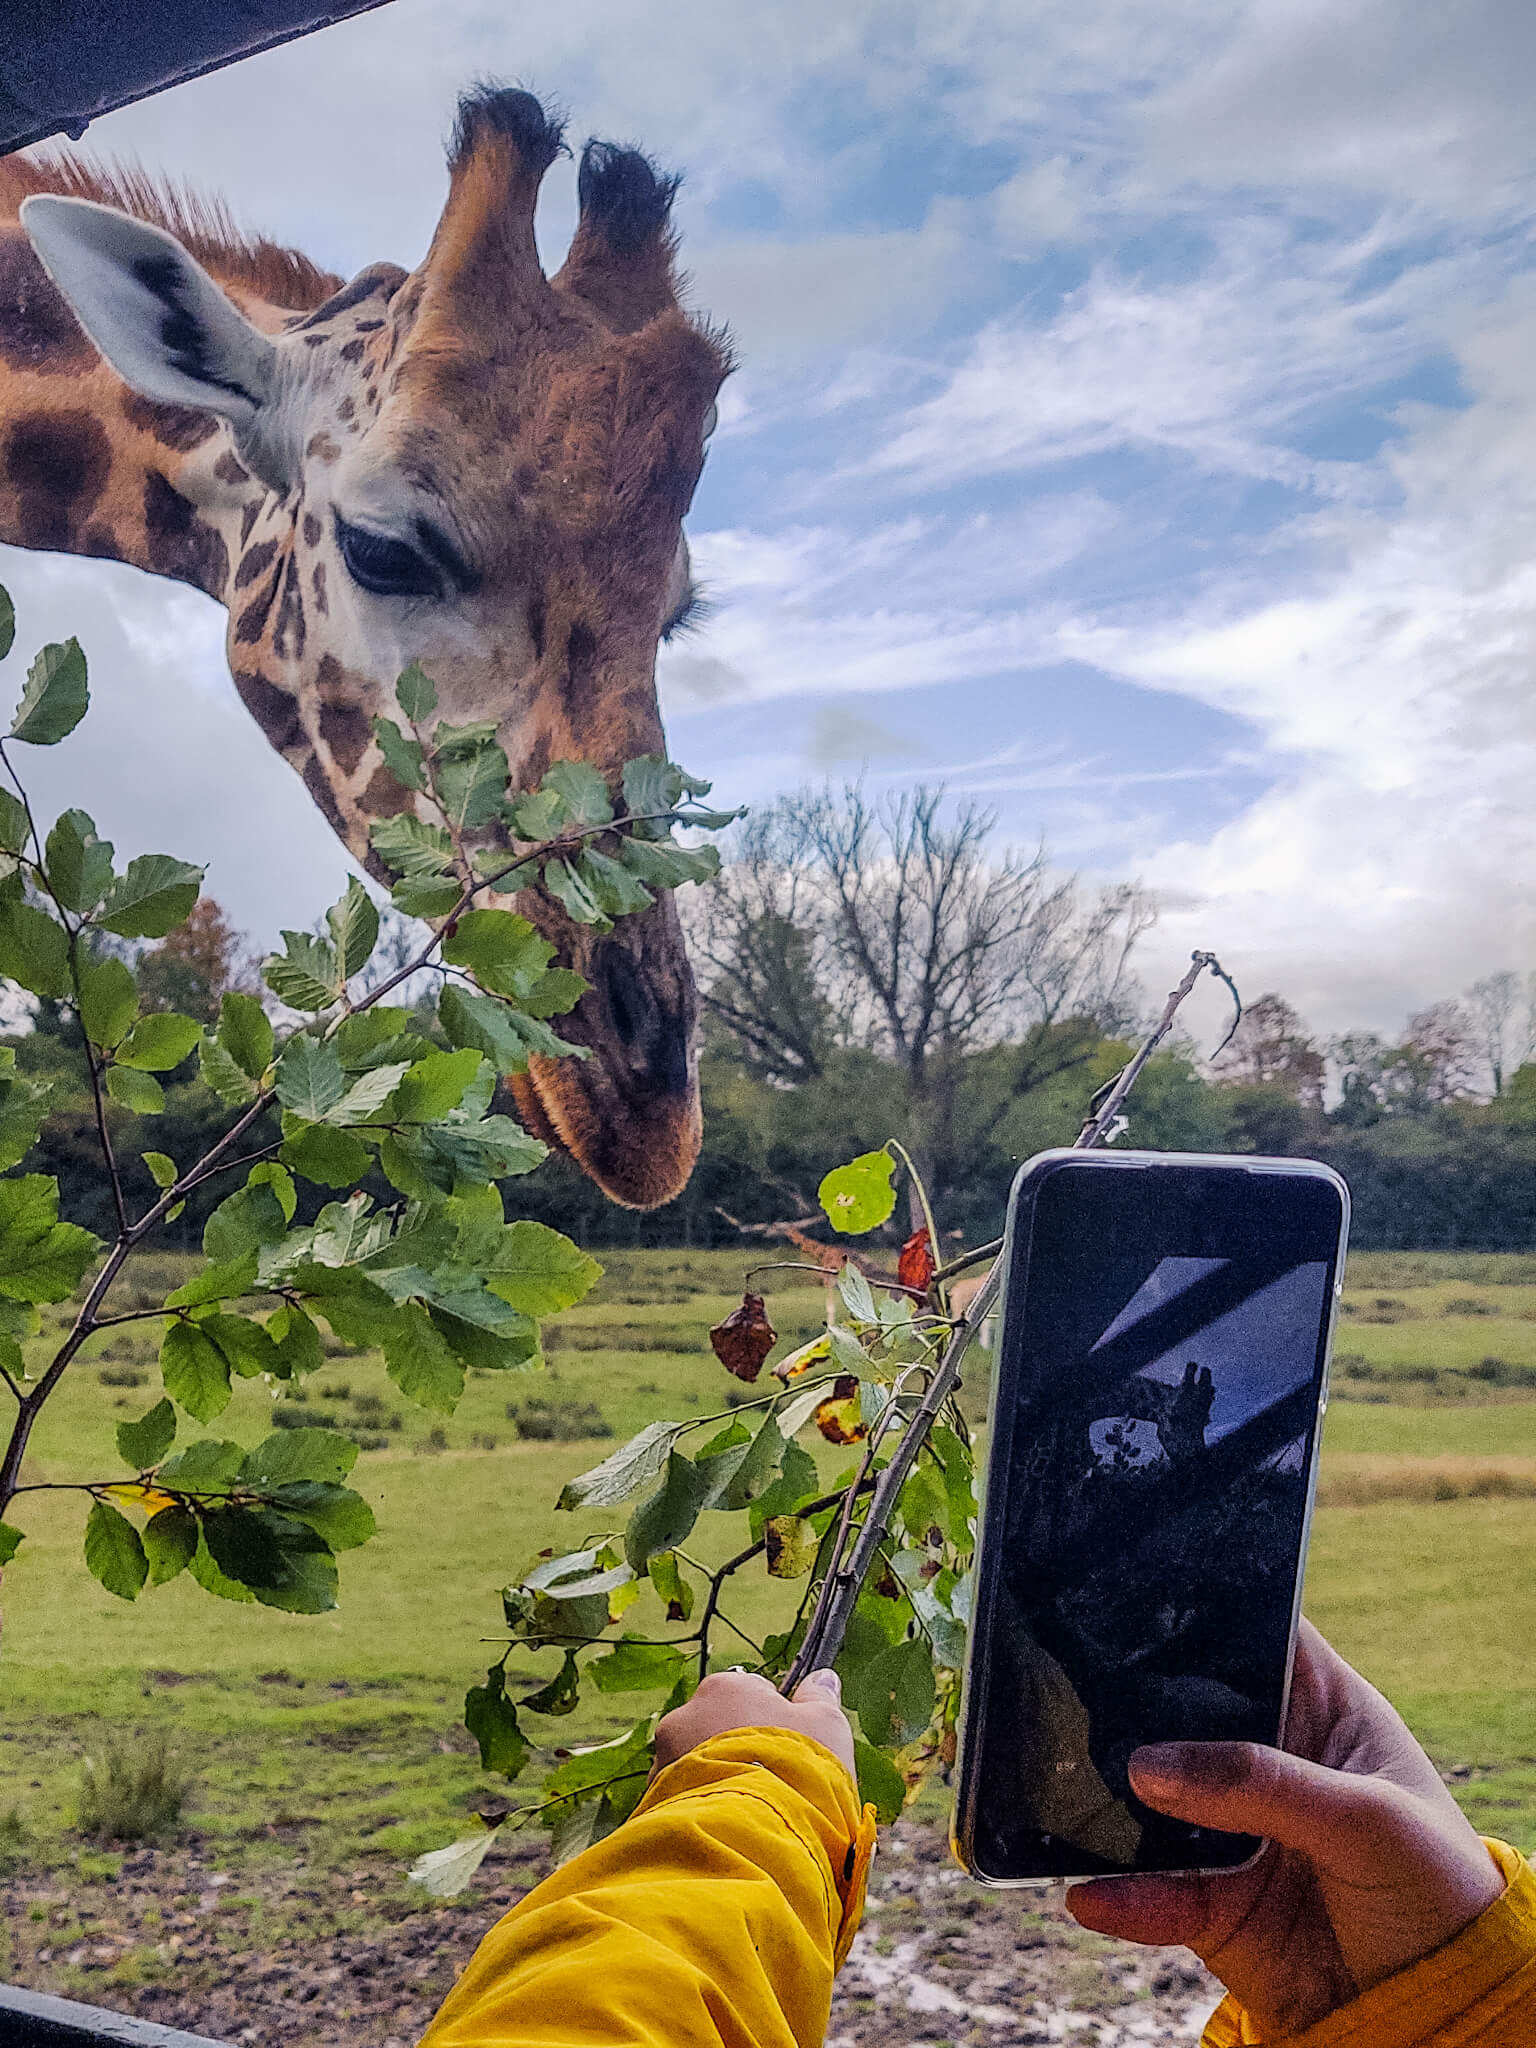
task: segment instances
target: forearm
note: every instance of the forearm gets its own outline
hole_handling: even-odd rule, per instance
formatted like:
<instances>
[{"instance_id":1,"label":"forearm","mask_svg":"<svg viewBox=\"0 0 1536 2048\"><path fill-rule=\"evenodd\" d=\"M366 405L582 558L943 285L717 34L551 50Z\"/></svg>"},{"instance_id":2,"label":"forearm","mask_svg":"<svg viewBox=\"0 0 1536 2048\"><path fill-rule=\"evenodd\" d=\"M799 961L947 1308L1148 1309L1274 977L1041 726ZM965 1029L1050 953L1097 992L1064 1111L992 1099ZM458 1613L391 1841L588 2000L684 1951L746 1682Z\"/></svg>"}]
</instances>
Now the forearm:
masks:
<instances>
[{"instance_id":1,"label":"forearm","mask_svg":"<svg viewBox=\"0 0 1536 2048\"><path fill-rule=\"evenodd\" d=\"M1391 1977L1301 2033L1283 2036L1261 2033L1234 1999L1225 2000L1207 2027L1201 2048L1239 2048L1262 2043L1264 2048L1536 2048L1536 1873L1515 1851L1500 1843L1488 1845L1508 1881L1504 1893L1476 1920L1442 1948Z\"/></svg>"},{"instance_id":2,"label":"forearm","mask_svg":"<svg viewBox=\"0 0 1536 2048\"><path fill-rule=\"evenodd\" d=\"M819 1745L799 1735L756 1729L715 1738L663 1771L630 1821L544 1882L491 1929L425 2037L421 2048L759 2048L815 2048L825 2032L833 1977L857 1923L873 1835L846 1770Z\"/></svg>"}]
</instances>

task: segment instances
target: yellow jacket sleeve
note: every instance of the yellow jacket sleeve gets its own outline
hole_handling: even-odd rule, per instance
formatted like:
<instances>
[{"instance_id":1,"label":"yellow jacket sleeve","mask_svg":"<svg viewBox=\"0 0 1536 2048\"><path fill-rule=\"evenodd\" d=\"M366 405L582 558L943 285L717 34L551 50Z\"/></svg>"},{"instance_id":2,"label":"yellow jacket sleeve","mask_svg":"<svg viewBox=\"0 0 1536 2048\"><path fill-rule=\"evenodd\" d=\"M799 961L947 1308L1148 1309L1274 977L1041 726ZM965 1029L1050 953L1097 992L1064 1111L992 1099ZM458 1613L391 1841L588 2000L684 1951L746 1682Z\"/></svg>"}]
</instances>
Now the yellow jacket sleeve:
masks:
<instances>
[{"instance_id":1,"label":"yellow jacket sleeve","mask_svg":"<svg viewBox=\"0 0 1536 2048\"><path fill-rule=\"evenodd\" d=\"M1487 1846L1508 1881L1505 1892L1450 1943L1373 1988L1299 2035L1263 2034L1232 1997L1223 2001L1206 2028L1201 2048L1536 2048L1536 1874L1516 1850L1491 1840Z\"/></svg>"},{"instance_id":2,"label":"yellow jacket sleeve","mask_svg":"<svg viewBox=\"0 0 1536 2048\"><path fill-rule=\"evenodd\" d=\"M813 1739L783 1730L755 1729L713 1738L662 1771L626 1824L546 1879L490 1929L425 2035L419 2048L819 2048L827 2025L833 1979L859 1924L875 1832L873 1809L860 1810L855 1786L842 1764Z\"/></svg>"}]
</instances>

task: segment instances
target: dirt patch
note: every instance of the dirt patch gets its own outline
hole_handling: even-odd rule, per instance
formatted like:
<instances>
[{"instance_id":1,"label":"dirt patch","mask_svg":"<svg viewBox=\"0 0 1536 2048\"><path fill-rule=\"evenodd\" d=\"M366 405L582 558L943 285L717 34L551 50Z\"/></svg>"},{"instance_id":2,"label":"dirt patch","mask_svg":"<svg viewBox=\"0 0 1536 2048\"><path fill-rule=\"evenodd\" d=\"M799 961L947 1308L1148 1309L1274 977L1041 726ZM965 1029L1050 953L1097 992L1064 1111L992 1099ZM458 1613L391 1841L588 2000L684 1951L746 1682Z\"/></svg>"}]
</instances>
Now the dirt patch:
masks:
<instances>
[{"instance_id":1,"label":"dirt patch","mask_svg":"<svg viewBox=\"0 0 1536 2048\"><path fill-rule=\"evenodd\" d=\"M540 1845L530 1842L518 1862L491 1862L464 1902L418 1907L388 1895L377 1871L309 1873L302 1863L243 1875L212 1869L194 1847L101 1858L96 1876L12 1877L0 1890L11 1949L3 1974L17 1983L210 2035L243 2048L412 2048L491 1922L538 1879ZM837 1989L827 2048L910 2048L1082 2041L1083 2048L1130 2048L1129 2044L1195 2042L1219 1990L1184 1951L1138 1950L1085 1933L1067 1917L1056 1893L991 1894L971 1884L953 1867L938 1829L906 1822L884 1840L871 1887L869 1914Z\"/></svg>"}]
</instances>

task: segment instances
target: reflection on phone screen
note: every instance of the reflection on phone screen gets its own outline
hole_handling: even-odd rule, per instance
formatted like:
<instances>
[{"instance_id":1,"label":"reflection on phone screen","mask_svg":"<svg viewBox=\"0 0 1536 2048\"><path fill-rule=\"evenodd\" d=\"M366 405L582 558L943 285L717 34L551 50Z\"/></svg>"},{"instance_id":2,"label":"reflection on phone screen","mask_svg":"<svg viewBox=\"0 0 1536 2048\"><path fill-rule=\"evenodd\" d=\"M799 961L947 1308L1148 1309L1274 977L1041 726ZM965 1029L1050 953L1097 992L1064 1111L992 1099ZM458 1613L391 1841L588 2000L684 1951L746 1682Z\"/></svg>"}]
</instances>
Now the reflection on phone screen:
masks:
<instances>
[{"instance_id":1,"label":"reflection on phone screen","mask_svg":"<svg viewBox=\"0 0 1536 2048\"><path fill-rule=\"evenodd\" d=\"M1162 1228L1139 1255L1128 1246L1107 1259L1081 1241L1052 1247L1053 1266L1035 1245L1014 1373L1019 1395L1006 1461L1006 1491L992 1619L975 1847L981 1868L1003 1876L1232 1865L1252 1855L1256 1842L1175 1823L1140 1804L1129 1786L1127 1764L1136 1747L1160 1740L1277 1740L1306 1512L1332 1259L1301 1257L1287 1234L1226 1256L1158 1249Z\"/></svg>"}]
</instances>

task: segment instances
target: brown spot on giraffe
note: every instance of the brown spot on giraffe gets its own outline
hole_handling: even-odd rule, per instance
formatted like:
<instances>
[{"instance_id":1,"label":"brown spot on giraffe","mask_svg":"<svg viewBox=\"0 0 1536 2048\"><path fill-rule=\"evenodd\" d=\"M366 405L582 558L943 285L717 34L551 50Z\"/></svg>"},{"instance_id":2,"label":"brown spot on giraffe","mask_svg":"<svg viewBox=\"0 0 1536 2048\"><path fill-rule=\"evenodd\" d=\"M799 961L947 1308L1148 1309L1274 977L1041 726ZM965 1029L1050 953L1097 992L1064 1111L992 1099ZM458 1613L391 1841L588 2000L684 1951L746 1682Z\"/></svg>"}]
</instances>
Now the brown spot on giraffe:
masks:
<instances>
[{"instance_id":1,"label":"brown spot on giraffe","mask_svg":"<svg viewBox=\"0 0 1536 2048\"><path fill-rule=\"evenodd\" d=\"M311 751L302 768L302 778L313 799L338 835L345 837L345 821L324 769L315 753Z\"/></svg>"},{"instance_id":2,"label":"brown spot on giraffe","mask_svg":"<svg viewBox=\"0 0 1536 2048\"><path fill-rule=\"evenodd\" d=\"M0 468L17 497L19 523L39 536L38 545L68 549L78 528L95 507L111 470L111 446L105 430L88 411L77 409L60 412L38 412L19 419L5 432Z\"/></svg>"},{"instance_id":3,"label":"brown spot on giraffe","mask_svg":"<svg viewBox=\"0 0 1536 2048\"><path fill-rule=\"evenodd\" d=\"M91 372L99 358L64 299L45 273L24 234L14 228L0 235L0 357L11 369L67 376Z\"/></svg>"},{"instance_id":4,"label":"brown spot on giraffe","mask_svg":"<svg viewBox=\"0 0 1536 2048\"><path fill-rule=\"evenodd\" d=\"M327 592L326 565L322 560L314 564L311 573L311 585L315 611L322 617L328 616L329 608Z\"/></svg>"},{"instance_id":5,"label":"brown spot on giraffe","mask_svg":"<svg viewBox=\"0 0 1536 2048\"><path fill-rule=\"evenodd\" d=\"M218 432L220 423L212 413L191 407L156 403L130 391L124 399L123 410L125 418L135 427L150 434L166 447L181 453L188 453Z\"/></svg>"},{"instance_id":6,"label":"brown spot on giraffe","mask_svg":"<svg viewBox=\"0 0 1536 2048\"><path fill-rule=\"evenodd\" d=\"M342 773L349 776L356 770L374 739L369 717L353 703L328 703L322 706L319 721L320 734L330 751L333 760Z\"/></svg>"},{"instance_id":7,"label":"brown spot on giraffe","mask_svg":"<svg viewBox=\"0 0 1536 2048\"><path fill-rule=\"evenodd\" d=\"M341 448L329 433L322 431L312 436L305 446L305 454L326 464L333 464L341 454Z\"/></svg>"},{"instance_id":8,"label":"brown spot on giraffe","mask_svg":"<svg viewBox=\"0 0 1536 2048\"><path fill-rule=\"evenodd\" d=\"M303 538L306 546L313 548L319 544L323 530L319 518L312 512L307 512L304 516L302 530Z\"/></svg>"},{"instance_id":9,"label":"brown spot on giraffe","mask_svg":"<svg viewBox=\"0 0 1536 2048\"><path fill-rule=\"evenodd\" d=\"M237 486L248 484L251 480L250 474L231 451L227 449L220 454L215 463L213 472L216 479L222 482Z\"/></svg>"},{"instance_id":10,"label":"brown spot on giraffe","mask_svg":"<svg viewBox=\"0 0 1536 2048\"><path fill-rule=\"evenodd\" d=\"M275 686L259 673L235 669L232 673L238 693L272 746L287 757L298 747L309 745L299 705L293 695Z\"/></svg>"},{"instance_id":11,"label":"brown spot on giraffe","mask_svg":"<svg viewBox=\"0 0 1536 2048\"><path fill-rule=\"evenodd\" d=\"M235 589L246 589L263 574L274 559L278 551L278 542L274 539L264 541L246 549L241 558L235 577Z\"/></svg>"},{"instance_id":12,"label":"brown spot on giraffe","mask_svg":"<svg viewBox=\"0 0 1536 2048\"><path fill-rule=\"evenodd\" d=\"M178 491L159 470L148 470L144 488L144 520L148 566L159 573L188 582L219 598L226 587L229 571L228 550L217 530L198 517L196 505Z\"/></svg>"},{"instance_id":13,"label":"brown spot on giraffe","mask_svg":"<svg viewBox=\"0 0 1536 2048\"><path fill-rule=\"evenodd\" d=\"M396 815L411 808L413 800L410 792L399 783L386 767L381 764L375 771L358 799L360 811L368 817L382 817Z\"/></svg>"}]
</instances>

